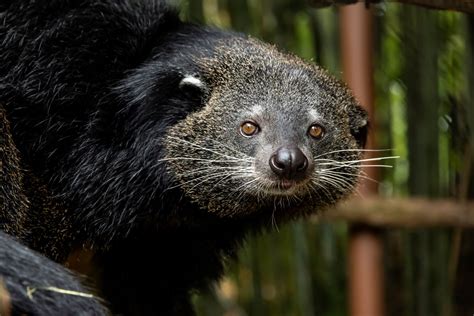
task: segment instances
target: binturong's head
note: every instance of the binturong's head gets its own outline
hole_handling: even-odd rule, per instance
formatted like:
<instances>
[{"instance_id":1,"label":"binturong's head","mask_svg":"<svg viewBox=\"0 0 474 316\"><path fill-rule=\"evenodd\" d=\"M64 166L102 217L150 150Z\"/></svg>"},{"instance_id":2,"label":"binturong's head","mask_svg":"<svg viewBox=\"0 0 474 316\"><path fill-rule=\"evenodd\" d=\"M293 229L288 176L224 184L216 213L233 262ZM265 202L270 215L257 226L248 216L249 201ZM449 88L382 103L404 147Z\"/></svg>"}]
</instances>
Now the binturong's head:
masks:
<instances>
[{"instance_id":1,"label":"binturong's head","mask_svg":"<svg viewBox=\"0 0 474 316\"><path fill-rule=\"evenodd\" d=\"M271 46L252 39L239 39L229 43L225 43L216 50L213 57L199 60L199 73L184 76L181 82L181 88L203 92L204 107L189 115L168 130L165 140L167 162L171 173L186 195L201 207L222 217L246 216L264 210L269 210L277 214L300 211L306 213L333 204L353 191L360 173L360 161L366 137L368 121L367 115L344 85L321 69L294 56L283 54Z\"/></svg>"}]
</instances>

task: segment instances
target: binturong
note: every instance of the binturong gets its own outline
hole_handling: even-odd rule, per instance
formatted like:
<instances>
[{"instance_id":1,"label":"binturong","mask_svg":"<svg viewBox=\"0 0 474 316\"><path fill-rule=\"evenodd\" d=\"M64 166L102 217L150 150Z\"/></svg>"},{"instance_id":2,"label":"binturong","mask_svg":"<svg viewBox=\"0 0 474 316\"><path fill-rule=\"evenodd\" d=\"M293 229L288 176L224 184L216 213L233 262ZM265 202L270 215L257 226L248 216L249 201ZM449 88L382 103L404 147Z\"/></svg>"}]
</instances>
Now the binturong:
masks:
<instances>
[{"instance_id":1,"label":"binturong","mask_svg":"<svg viewBox=\"0 0 474 316\"><path fill-rule=\"evenodd\" d=\"M0 3L0 91L2 179L0 218L0 264L0 277L9 295L13 314L50 315L101 315L109 312L127 315L193 315L190 294L203 289L223 275L225 259L235 258L239 246L250 232L258 232L292 219L310 215L331 206L352 193L360 175L360 164L368 126L367 115L344 84L319 67L246 35L182 22L173 8L160 0L14 0ZM97 269L91 284L81 285L82 279L55 262L63 263L73 251L88 250Z\"/></svg>"}]
</instances>

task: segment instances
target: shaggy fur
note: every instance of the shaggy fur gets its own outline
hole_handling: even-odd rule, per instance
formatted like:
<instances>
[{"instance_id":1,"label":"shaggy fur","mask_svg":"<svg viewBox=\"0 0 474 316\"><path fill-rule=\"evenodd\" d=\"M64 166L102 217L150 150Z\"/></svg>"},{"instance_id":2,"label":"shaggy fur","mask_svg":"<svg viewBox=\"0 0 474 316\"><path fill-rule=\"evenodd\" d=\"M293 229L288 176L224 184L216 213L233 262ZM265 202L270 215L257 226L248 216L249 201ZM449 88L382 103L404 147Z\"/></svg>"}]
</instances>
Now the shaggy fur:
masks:
<instances>
[{"instance_id":1,"label":"shaggy fur","mask_svg":"<svg viewBox=\"0 0 474 316\"><path fill-rule=\"evenodd\" d=\"M319 68L244 35L183 23L167 5L157 0L14 0L0 3L0 97L2 174L0 230L17 238L24 244L61 263L72 250L88 245L96 252L95 260L102 269L101 292L115 313L130 315L191 315L190 291L201 289L222 275L224 259L234 257L239 244L248 232L309 213L332 204L349 194L356 184L367 123L366 114L343 85ZM27 283L39 288L54 287L86 292L67 270L14 242L2 233L0 247L0 277L4 277L16 310L37 315L92 313L100 314L106 311L96 300L73 295L65 297L53 291L39 291L44 298L34 300L24 295ZM268 184L279 181L269 171L268 156L279 147L290 143L299 146L311 163L306 182L293 185L291 192ZM239 125L248 118L260 122L261 134L247 139L239 133ZM310 138L306 131L315 122L326 127L326 136L319 141ZM323 166L336 167L340 175L324 173ZM22 263L24 256L34 257L28 265Z\"/></svg>"},{"instance_id":2,"label":"shaggy fur","mask_svg":"<svg viewBox=\"0 0 474 316\"><path fill-rule=\"evenodd\" d=\"M75 315L92 316L105 314L106 310L98 299L81 285L77 277L60 265L22 245L16 241L10 236L0 232L0 272L1 280L8 290L12 307L12 315Z\"/></svg>"}]
</instances>

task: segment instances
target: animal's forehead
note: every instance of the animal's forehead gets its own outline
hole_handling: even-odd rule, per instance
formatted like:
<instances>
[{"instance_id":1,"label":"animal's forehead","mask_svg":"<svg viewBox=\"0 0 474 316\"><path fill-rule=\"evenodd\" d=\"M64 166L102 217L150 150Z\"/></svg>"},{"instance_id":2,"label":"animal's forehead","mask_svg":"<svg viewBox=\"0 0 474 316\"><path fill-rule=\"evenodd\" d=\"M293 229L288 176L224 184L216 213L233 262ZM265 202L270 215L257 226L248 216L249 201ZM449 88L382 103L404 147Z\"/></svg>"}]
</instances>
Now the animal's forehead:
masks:
<instances>
[{"instance_id":1,"label":"animal's forehead","mask_svg":"<svg viewBox=\"0 0 474 316\"><path fill-rule=\"evenodd\" d=\"M283 106L279 104L258 104L249 108L243 115L244 119L246 117L255 119L259 122L286 124L288 126L293 126L296 128L300 125L305 125L309 123L323 119L323 114L319 111L317 107L312 107L305 104L296 104L289 106Z\"/></svg>"},{"instance_id":2,"label":"animal's forehead","mask_svg":"<svg viewBox=\"0 0 474 316\"><path fill-rule=\"evenodd\" d=\"M278 113L282 116L298 117L300 113L306 116L310 113L314 116L334 117L345 113L346 107L353 102L351 95L346 90L344 85L320 68L297 57L282 53L271 46L265 44L253 45L254 41L250 40L243 45L239 41L218 51L219 58L208 60L206 64L213 92L218 92L219 97L215 105L231 102L239 105L236 110L252 111L256 105L260 112L267 115Z\"/></svg>"},{"instance_id":3,"label":"animal's forehead","mask_svg":"<svg viewBox=\"0 0 474 316\"><path fill-rule=\"evenodd\" d=\"M233 91L233 95L236 101L245 109L260 113L271 112L290 113L294 114L302 111L307 112L311 111L315 112L321 107L327 107L328 104L334 105L335 101L333 97L319 85L315 79L304 75L291 77L284 75L279 75L275 74L271 77L265 76L251 77L244 81L231 83L229 88Z\"/></svg>"}]
</instances>

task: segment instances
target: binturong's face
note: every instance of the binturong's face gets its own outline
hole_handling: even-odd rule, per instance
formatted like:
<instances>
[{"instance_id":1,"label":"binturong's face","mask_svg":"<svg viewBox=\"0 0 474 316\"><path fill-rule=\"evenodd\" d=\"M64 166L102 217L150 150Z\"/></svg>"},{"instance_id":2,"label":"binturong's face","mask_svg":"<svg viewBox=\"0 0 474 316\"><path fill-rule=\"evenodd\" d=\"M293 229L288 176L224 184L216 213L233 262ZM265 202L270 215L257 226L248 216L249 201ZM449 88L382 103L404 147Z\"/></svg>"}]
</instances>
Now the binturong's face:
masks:
<instances>
[{"instance_id":1,"label":"binturong's face","mask_svg":"<svg viewBox=\"0 0 474 316\"><path fill-rule=\"evenodd\" d=\"M282 54L270 46L251 40L241 41L217 50L215 58L201 61L202 73L198 76L186 76L181 83L206 89L205 105L202 109L189 115L169 130L166 137L166 157L170 171L183 191L191 200L210 212L223 217L245 216L266 209L278 214L298 210L305 213L313 212L320 208L333 204L353 191L359 176L362 153L367 131L367 114L359 106L345 86L316 66L308 64L293 56Z\"/></svg>"}]
</instances>

